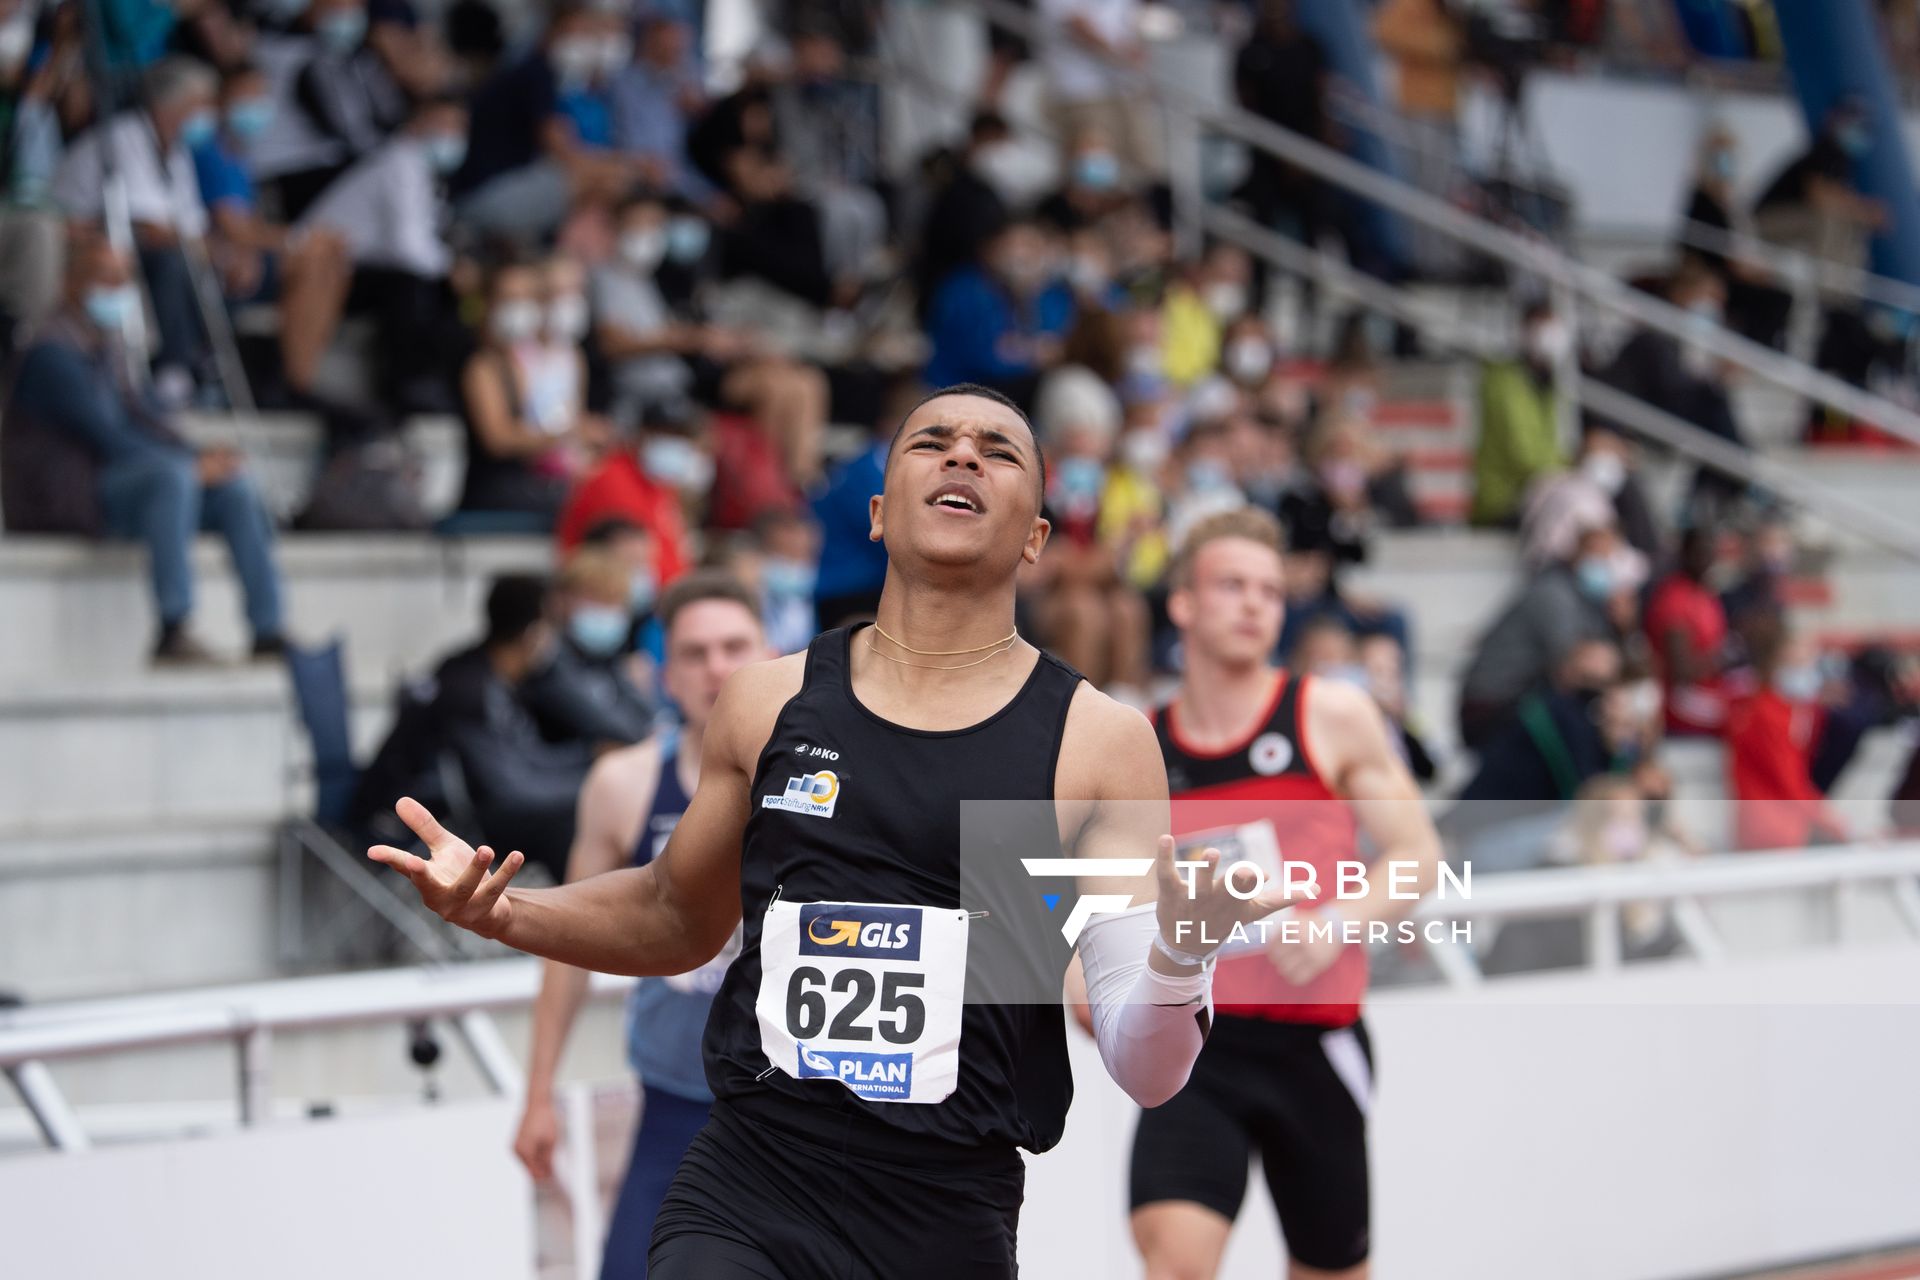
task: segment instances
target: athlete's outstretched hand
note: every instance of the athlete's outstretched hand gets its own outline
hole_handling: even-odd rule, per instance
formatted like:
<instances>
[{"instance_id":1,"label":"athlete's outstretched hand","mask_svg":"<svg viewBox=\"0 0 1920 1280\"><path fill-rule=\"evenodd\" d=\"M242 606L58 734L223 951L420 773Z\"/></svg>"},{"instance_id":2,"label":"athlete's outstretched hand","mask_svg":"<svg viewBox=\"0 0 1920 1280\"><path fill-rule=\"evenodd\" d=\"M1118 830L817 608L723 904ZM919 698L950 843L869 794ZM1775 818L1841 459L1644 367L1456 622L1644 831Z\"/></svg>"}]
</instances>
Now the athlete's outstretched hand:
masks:
<instances>
[{"instance_id":1,"label":"athlete's outstretched hand","mask_svg":"<svg viewBox=\"0 0 1920 1280\"><path fill-rule=\"evenodd\" d=\"M397 815L428 847L430 858L425 860L397 847L382 845L369 848L369 857L403 873L417 889L423 903L443 919L490 939L505 933L513 907L503 892L525 859L519 851L511 852L493 875L486 874L496 857L490 847L475 849L443 827L423 805L410 798L401 798L394 807Z\"/></svg>"},{"instance_id":2,"label":"athlete's outstretched hand","mask_svg":"<svg viewBox=\"0 0 1920 1280\"><path fill-rule=\"evenodd\" d=\"M1206 865L1197 869L1176 867L1176 844L1171 834L1159 837L1156 863L1158 886L1157 914L1162 937L1176 950L1205 956L1227 940L1235 925L1258 921L1285 906L1296 894L1270 880L1259 893L1243 898L1229 891L1226 877L1215 878L1221 855L1218 849L1208 848L1183 861L1200 861ZM1246 872L1235 885L1244 893L1255 887Z\"/></svg>"}]
</instances>

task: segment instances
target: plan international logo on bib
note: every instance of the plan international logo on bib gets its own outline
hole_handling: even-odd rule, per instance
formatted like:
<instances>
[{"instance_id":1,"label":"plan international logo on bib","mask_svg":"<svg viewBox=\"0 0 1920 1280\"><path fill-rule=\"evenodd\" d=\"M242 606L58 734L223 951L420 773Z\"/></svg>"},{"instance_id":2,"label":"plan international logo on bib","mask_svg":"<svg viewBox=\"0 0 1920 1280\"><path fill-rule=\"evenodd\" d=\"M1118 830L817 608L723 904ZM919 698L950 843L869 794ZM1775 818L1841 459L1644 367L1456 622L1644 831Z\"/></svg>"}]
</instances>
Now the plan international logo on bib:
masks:
<instances>
[{"instance_id":1,"label":"plan international logo on bib","mask_svg":"<svg viewBox=\"0 0 1920 1280\"><path fill-rule=\"evenodd\" d=\"M918 961L920 957L920 932L921 912L919 908L846 904L816 903L802 905L799 950L800 955L840 958L872 958Z\"/></svg>"},{"instance_id":2,"label":"plan international logo on bib","mask_svg":"<svg viewBox=\"0 0 1920 1280\"><path fill-rule=\"evenodd\" d=\"M881 1053L814 1049L803 1043L797 1046L798 1064L797 1079L822 1078L836 1079L861 1098L880 1101L903 1099L911 1095L913 1059L912 1053Z\"/></svg>"},{"instance_id":3,"label":"plan international logo on bib","mask_svg":"<svg viewBox=\"0 0 1920 1280\"><path fill-rule=\"evenodd\" d=\"M815 773L789 778L784 794L763 796L762 801L763 808L828 817L833 815L841 785L836 774L828 770L822 770Z\"/></svg>"}]
</instances>

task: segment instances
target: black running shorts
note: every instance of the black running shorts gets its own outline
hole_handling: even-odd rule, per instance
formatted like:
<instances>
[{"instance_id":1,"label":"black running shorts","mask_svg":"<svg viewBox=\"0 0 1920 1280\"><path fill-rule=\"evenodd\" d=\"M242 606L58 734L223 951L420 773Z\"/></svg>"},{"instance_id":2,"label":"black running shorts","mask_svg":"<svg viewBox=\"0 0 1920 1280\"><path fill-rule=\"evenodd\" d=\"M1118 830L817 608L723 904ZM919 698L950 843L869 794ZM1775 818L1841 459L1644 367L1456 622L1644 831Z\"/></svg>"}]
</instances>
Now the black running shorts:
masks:
<instances>
[{"instance_id":1,"label":"black running shorts","mask_svg":"<svg viewBox=\"0 0 1920 1280\"><path fill-rule=\"evenodd\" d=\"M1016 1235L1024 1188L1024 1162L1014 1148L975 1149L921 1140L899 1143L883 1153L841 1110L823 1102L797 1127L790 1107L773 1115L720 1101L688 1150L656 1219L648 1267L650 1280L958 1280L1009 1280L1016 1275Z\"/></svg>"},{"instance_id":2,"label":"black running shorts","mask_svg":"<svg viewBox=\"0 0 1920 1280\"><path fill-rule=\"evenodd\" d=\"M1334 1271L1358 1265L1369 1253L1369 1193L1366 1145L1366 1107L1371 1088L1371 1048L1363 1023L1337 1029L1224 1015L1217 1018L1187 1086L1167 1104L1141 1113L1131 1157L1130 1200L1133 1209L1168 1200L1194 1202L1234 1219L1245 1195L1250 1155L1259 1154L1291 1257L1305 1266Z\"/></svg>"}]
</instances>

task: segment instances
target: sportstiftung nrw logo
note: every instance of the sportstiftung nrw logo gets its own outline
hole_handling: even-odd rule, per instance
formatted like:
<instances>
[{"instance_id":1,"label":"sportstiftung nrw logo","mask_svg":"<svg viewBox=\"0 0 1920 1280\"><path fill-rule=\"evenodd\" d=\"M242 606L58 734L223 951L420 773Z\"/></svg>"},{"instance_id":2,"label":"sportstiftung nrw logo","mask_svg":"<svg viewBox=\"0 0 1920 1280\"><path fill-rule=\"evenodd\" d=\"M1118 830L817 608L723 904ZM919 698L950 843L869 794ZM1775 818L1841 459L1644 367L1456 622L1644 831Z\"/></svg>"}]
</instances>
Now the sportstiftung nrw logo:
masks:
<instances>
[{"instance_id":1,"label":"sportstiftung nrw logo","mask_svg":"<svg viewBox=\"0 0 1920 1280\"><path fill-rule=\"evenodd\" d=\"M825 817L833 815L841 788L837 774L829 770L820 771L790 778L783 794L763 796L761 807Z\"/></svg>"}]
</instances>

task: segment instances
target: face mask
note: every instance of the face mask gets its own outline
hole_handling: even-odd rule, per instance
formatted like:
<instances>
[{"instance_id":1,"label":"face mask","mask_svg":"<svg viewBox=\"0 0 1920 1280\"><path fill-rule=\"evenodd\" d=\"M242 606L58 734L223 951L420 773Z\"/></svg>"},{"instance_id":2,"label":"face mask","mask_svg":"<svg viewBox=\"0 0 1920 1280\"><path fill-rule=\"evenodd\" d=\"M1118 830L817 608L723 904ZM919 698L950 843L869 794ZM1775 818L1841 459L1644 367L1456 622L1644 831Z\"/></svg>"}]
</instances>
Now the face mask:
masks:
<instances>
[{"instance_id":1,"label":"face mask","mask_svg":"<svg viewBox=\"0 0 1920 1280\"><path fill-rule=\"evenodd\" d=\"M1129 349L1127 364L1128 375L1141 378L1158 378L1162 372L1163 360L1158 345L1142 344Z\"/></svg>"},{"instance_id":2,"label":"face mask","mask_svg":"<svg viewBox=\"0 0 1920 1280\"><path fill-rule=\"evenodd\" d=\"M1623 487L1627 476L1626 464L1618 455L1610 453L1596 453L1587 457L1581 464L1581 475L1609 497L1617 495Z\"/></svg>"},{"instance_id":3,"label":"face mask","mask_svg":"<svg viewBox=\"0 0 1920 1280\"><path fill-rule=\"evenodd\" d=\"M501 342L514 343L527 341L537 336L543 323L542 309L537 302L526 300L503 303L494 308L489 321L490 332Z\"/></svg>"},{"instance_id":4,"label":"face mask","mask_svg":"<svg viewBox=\"0 0 1920 1280\"><path fill-rule=\"evenodd\" d=\"M1719 150L1713 153L1710 163L1710 170L1715 177L1723 181L1731 182L1736 174L1735 157L1731 151Z\"/></svg>"},{"instance_id":5,"label":"face mask","mask_svg":"<svg viewBox=\"0 0 1920 1280\"><path fill-rule=\"evenodd\" d=\"M1641 855L1647 834L1641 824L1629 819L1609 821L1601 831L1601 846L1612 859L1619 861L1635 860Z\"/></svg>"},{"instance_id":6,"label":"face mask","mask_svg":"<svg viewBox=\"0 0 1920 1280\"><path fill-rule=\"evenodd\" d=\"M1150 428L1136 428L1126 433L1122 438L1120 450L1121 456L1128 467L1136 471L1149 475L1157 471L1165 460L1169 451L1167 443L1161 432Z\"/></svg>"},{"instance_id":7,"label":"face mask","mask_svg":"<svg viewBox=\"0 0 1920 1280\"><path fill-rule=\"evenodd\" d=\"M1866 121L1852 121L1841 127L1836 136L1836 141L1844 152L1850 157L1858 159L1867 154L1871 147L1871 133Z\"/></svg>"},{"instance_id":8,"label":"face mask","mask_svg":"<svg viewBox=\"0 0 1920 1280\"><path fill-rule=\"evenodd\" d=\"M1003 257L1000 262L999 273L1014 292L1024 295L1036 292L1044 281L1046 274L1046 265L1043 260L1020 255Z\"/></svg>"},{"instance_id":9,"label":"face mask","mask_svg":"<svg viewBox=\"0 0 1920 1280\"><path fill-rule=\"evenodd\" d=\"M1790 702L1813 702L1819 695L1823 682L1822 674L1817 664L1808 663L1782 669L1775 673L1773 684L1776 691Z\"/></svg>"},{"instance_id":10,"label":"face mask","mask_svg":"<svg viewBox=\"0 0 1920 1280\"><path fill-rule=\"evenodd\" d=\"M633 41L623 34L601 39L596 46L598 74L604 79L611 79L625 69L633 60Z\"/></svg>"},{"instance_id":11,"label":"face mask","mask_svg":"<svg viewBox=\"0 0 1920 1280\"><path fill-rule=\"evenodd\" d=\"M1226 370L1236 382L1248 385L1263 381L1272 367L1272 352L1267 343L1256 337L1243 337L1230 342L1226 355Z\"/></svg>"},{"instance_id":12,"label":"face mask","mask_svg":"<svg viewBox=\"0 0 1920 1280\"><path fill-rule=\"evenodd\" d=\"M1063 505L1078 509L1097 504L1105 481L1105 468L1098 460L1085 457L1074 457L1063 460L1055 471L1055 484L1056 492Z\"/></svg>"},{"instance_id":13,"label":"face mask","mask_svg":"<svg viewBox=\"0 0 1920 1280\"><path fill-rule=\"evenodd\" d=\"M709 226L703 219L692 216L678 216L669 220L666 230L666 253L672 260L683 264L697 261L705 255L710 244L711 234Z\"/></svg>"},{"instance_id":14,"label":"face mask","mask_svg":"<svg viewBox=\"0 0 1920 1280\"><path fill-rule=\"evenodd\" d=\"M1017 194L1022 184L1022 162L1016 145L1010 142L1001 142L985 146L975 153L972 162L973 171L1004 199L1012 200Z\"/></svg>"},{"instance_id":15,"label":"face mask","mask_svg":"<svg viewBox=\"0 0 1920 1280\"><path fill-rule=\"evenodd\" d=\"M631 631L631 618L627 612L615 606L593 604L576 606L568 621L568 631L577 646L587 653L602 657L614 655L623 648Z\"/></svg>"},{"instance_id":16,"label":"face mask","mask_svg":"<svg viewBox=\"0 0 1920 1280\"><path fill-rule=\"evenodd\" d=\"M597 42L590 38L570 37L554 43L549 52L550 66L564 87L580 88L591 80L599 66L599 55Z\"/></svg>"},{"instance_id":17,"label":"face mask","mask_svg":"<svg viewBox=\"0 0 1920 1280\"><path fill-rule=\"evenodd\" d=\"M551 340L568 343L576 343L587 334L589 326L589 311L586 298L580 294L569 294L554 300L547 306L545 322L547 334Z\"/></svg>"},{"instance_id":18,"label":"face mask","mask_svg":"<svg viewBox=\"0 0 1920 1280\"><path fill-rule=\"evenodd\" d=\"M1211 493L1235 488L1231 473L1224 463L1211 459L1200 459L1189 463L1186 469L1186 479L1189 488L1197 493Z\"/></svg>"},{"instance_id":19,"label":"face mask","mask_svg":"<svg viewBox=\"0 0 1920 1280\"><path fill-rule=\"evenodd\" d=\"M1105 293L1111 283L1111 273L1103 259L1090 256L1074 256L1069 267L1069 278L1075 290L1084 295L1095 296Z\"/></svg>"},{"instance_id":20,"label":"face mask","mask_svg":"<svg viewBox=\"0 0 1920 1280\"><path fill-rule=\"evenodd\" d=\"M1602 602L1607 601L1613 595L1613 571L1611 563L1607 559L1590 557L1580 560L1575 568L1579 590L1591 600Z\"/></svg>"},{"instance_id":21,"label":"face mask","mask_svg":"<svg viewBox=\"0 0 1920 1280\"><path fill-rule=\"evenodd\" d=\"M1687 308L1692 326L1697 330L1702 330L1720 327L1723 317L1723 309L1719 304L1710 300L1702 300L1691 303Z\"/></svg>"},{"instance_id":22,"label":"face mask","mask_svg":"<svg viewBox=\"0 0 1920 1280\"><path fill-rule=\"evenodd\" d=\"M1529 357L1537 364L1548 366L1556 365L1573 351L1572 333L1561 322L1549 320L1536 325L1527 333L1526 347Z\"/></svg>"},{"instance_id":23,"label":"face mask","mask_svg":"<svg viewBox=\"0 0 1920 1280\"><path fill-rule=\"evenodd\" d=\"M1342 411L1347 415L1370 419L1378 401L1378 394L1369 387L1354 387L1343 393L1341 400Z\"/></svg>"},{"instance_id":24,"label":"face mask","mask_svg":"<svg viewBox=\"0 0 1920 1280\"><path fill-rule=\"evenodd\" d=\"M264 135L272 125L275 117L274 105L269 99L248 99L233 104L226 110L226 127L233 137L243 142L250 142Z\"/></svg>"},{"instance_id":25,"label":"face mask","mask_svg":"<svg viewBox=\"0 0 1920 1280\"><path fill-rule=\"evenodd\" d=\"M769 595L784 599L810 600L813 596L817 578L817 570L813 564L782 558L770 558L763 562L761 569L762 586Z\"/></svg>"},{"instance_id":26,"label":"face mask","mask_svg":"<svg viewBox=\"0 0 1920 1280\"><path fill-rule=\"evenodd\" d=\"M642 450L643 465L648 474L660 481L687 492L703 491L712 480L713 462L689 440L675 436L657 436L648 440Z\"/></svg>"},{"instance_id":27,"label":"face mask","mask_svg":"<svg viewBox=\"0 0 1920 1280\"><path fill-rule=\"evenodd\" d=\"M425 144L429 164L437 173L448 174L460 169L466 157L468 145L465 135L442 135L431 136Z\"/></svg>"},{"instance_id":28,"label":"face mask","mask_svg":"<svg viewBox=\"0 0 1920 1280\"><path fill-rule=\"evenodd\" d=\"M664 256L666 248L666 236L660 228L654 228L630 230L623 235L620 242L621 254L625 261L636 270L644 274L650 274L656 269Z\"/></svg>"},{"instance_id":29,"label":"face mask","mask_svg":"<svg viewBox=\"0 0 1920 1280\"><path fill-rule=\"evenodd\" d=\"M1118 188L1120 177L1120 168L1118 160L1112 153L1095 151L1082 154L1075 158L1073 173L1076 184L1091 191L1106 192Z\"/></svg>"},{"instance_id":30,"label":"face mask","mask_svg":"<svg viewBox=\"0 0 1920 1280\"><path fill-rule=\"evenodd\" d=\"M657 574L651 569L635 571L630 580L629 605L635 615L645 615L651 611L657 598L658 590Z\"/></svg>"},{"instance_id":31,"label":"face mask","mask_svg":"<svg viewBox=\"0 0 1920 1280\"><path fill-rule=\"evenodd\" d=\"M1248 303L1247 290L1244 285L1233 282L1217 282L1207 286L1202 295L1204 305L1217 321L1223 325L1230 323L1245 313Z\"/></svg>"},{"instance_id":32,"label":"face mask","mask_svg":"<svg viewBox=\"0 0 1920 1280\"><path fill-rule=\"evenodd\" d=\"M358 47L364 38L367 27L367 16L364 10L341 10L327 14L317 22L315 30L318 37L335 50L344 51Z\"/></svg>"},{"instance_id":33,"label":"face mask","mask_svg":"<svg viewBox=\"0 0 1920 1280\"><path fill-rule=\"evenodd\" d=\"M1364 690L1370 689L1370 679L1365 667L1352 663L1336 663L1320 669L1315 674L1326 679L1349 684Z\"/></svg>"},{"instance_id":34,"label":"face mask","mask_svg":"<svg viewBox=\"0 0 1920 1280\"><path fill-rule=\"evenodd\" d=\"M1339 460L1324 464L1321 469L1321 481L1332 494L1344 496L1358 494L1364 490L1367 476L1364 467L1355 461Z\"/></svg>"},{"instance_id":35,"label":"face mask","mask_svg":"<svg viewBox=\"0 0 1920 1280\"><path fill-rule=\"evenodd\" d=\"M139 304L138 295L132 284L113 287L96 287L88 290L84 302L86 313L95 326L106 332L119 332L123 330Z\"/></svg>"},{"instance_id":36,"label":"face mask","mask_svg":"<svg viewBox=\"0 0 1920 1280\"><path fill-rule=\"evenodd\" d=\"M189 149L196 149L212 141L218 132L217 118L212 110L203 108L195 111L184 119L180 125L179 138L182 145Z\"/></svg>"}]
</instances>

